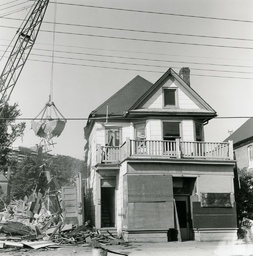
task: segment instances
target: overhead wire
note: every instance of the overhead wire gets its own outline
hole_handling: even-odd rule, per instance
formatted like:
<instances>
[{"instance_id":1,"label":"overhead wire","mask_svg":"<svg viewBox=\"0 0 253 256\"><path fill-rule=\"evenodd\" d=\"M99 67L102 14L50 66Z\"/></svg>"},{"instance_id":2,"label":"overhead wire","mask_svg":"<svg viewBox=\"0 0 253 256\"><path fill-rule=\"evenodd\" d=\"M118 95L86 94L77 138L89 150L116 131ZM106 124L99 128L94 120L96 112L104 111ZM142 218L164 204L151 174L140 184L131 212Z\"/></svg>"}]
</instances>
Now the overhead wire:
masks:
<instances>
[{"instance_id":1,"label":"overhead wire","mask_svg":"<svg viewBox=\"0 0 253 256\"><path fill-rule=\"evenodd\" d=\"M90 59L82 58L76 58L68 57L56 56L56 58L72 60L82 60L86 61L95 62L105 63L114 64L129 65L140 66L156 68L168 68L168 66L162 65L156 65L144 64L124 62L111 61L101 60ZM235 73L252 74L252 72L240 71L222 70L214 69L196 68L192 67L191 70L205 71L218 72ZM49 55L37 54L33 54L31 55L45 57L50 57ZM169 61L168 62L177 63L186 63L188 62ZM162 62L163 62L162 60L157 60L155 61ZM181 68L179 67L175 67L175 66L171 68ZM126 59L130 59L132 58L127 58L126 56ZM166 62L168 61L164 60L164 62ZM116 55L115 57L117 58ZM253 80L253 77L252 78Z\"/></svg>"},{"instance_id":2,"label":"overhead wire","mask_svg":"<svg viewBox=\"0 0 253 256\"><path fill-rule=\"evenodd\" d=\"M214 17L197 15L183 14L172 13L166 12L162 12L145 10L141 10L125 8L110 7L102 6L90 5L84 4L66 3L62 2L58 2L59 5L65 5L82 7L91 8L103 9L117 11L131 12L147 14L163 15L170 16L182 17L189 18L205 19L222 21L237 22L249 23L253 23L253 21L251 20L234 19L228 18ZM53 3L54 3L54 1L50 2Z\"/></svg>"},{"instance_id":3,"label":"overhead wire","mask_svg":"<svg viewBox=\"0 0 253 256\"><path fill-rule=\"evenodd\" d=\"M31 5L29 5L29 6L18 9L7 13L1 15L0 18L4 18L9 15L23 11L31 8Z\"/></svg>"},{"instance_id":4,"label":"overhead wire","mask_svg":"<svg viewBox=\"0 0 253 256\"><path fill-rule=\"evenodd\" d=\"M79 63L72 63L55 61L54 63L59 64L67 65L72 66L79 66L95 68L110 69L114 70L133 71L152 73L156 73L156 74L160 73L164 73L164 70L162 71L147 70L141 69L123 68L119 67L112 67L97 65L91 65ZM224 76L213 75L195 74L190 74L193 76L213 77L216 78L222 78L237 79L252 80L253 78L245 77ZM43 60L30 59L31 61L35 61L47 63L51 63L49 61Z\"/></svg>"},{"instance_id":5,"label":"overhead wire","mask_svg":"<svg viewBox=\"0 0 253 256\"><path fill-rule=\"evenodd\" d=\"M112 119L121 119L125 117L121 116L108 116L104 115L106 116L92 117L71 117L57 118L58 120L62 120L77 121L96 120L107 119L105 118ZM218 119L244 119L253 118L253 116L217 116L211 121ZM35 120L34 117L16 117L15 120L20 121L26 121ZM132 117L129 119L135 120L146 119L145 117ZM4 117L0 117L0 120L13 120L13 118ZM38 118L41 120L48 120L47 116L43 118Z\"/></svg>"},{"instance_id":6,"label":"overhead wire","mask_svg":"<svg viewBox=\"0 0 253 256\"><path fill-rule=\"evenodd\" d=\"M10 6L3 8L0 9L0 11L1 11L15 7L28 3L30 3L30 1L25 1L27 2L20 3Z\"/></svg>"},{"instance_id":7,"label":"overhead wire","mask_svg":"<svg viewBox=\"0 0 253 256\"><path fill-rule=\"evenodd\" d=\"M238 65L220 64L211 63L195 62L182 61L174 60L162 60L146 58L129 57L113 55L94 54L90 53L72 52L68 52L64 51L54 50L54 52L65 53L93 56L100 57L116 58L121 59L133 60L146 61L171 63L175 63L201 65L206 65L226 67L232 67L234 68L239 67L248 68L252 68L253 66L242 66ZM105 63L114 64L141 66L156 68L168 68L168 66L162 65L158 65L142 64L134 62L135 63L124 62L114 61L98 60L94 59L80 58L61 56L55 56L54 54L53 59L56 58L70 60L76 60ZM202 68L191 67L191 70L205 71L216 72L235 73L248 74L252 74L252 72L243 71L231 70L226 70ZM50 57L50 55L32 53L31 55L33 56L46 57ZM51 50L37 48L36 50L46 51L50 51ZM181 67L171 66L169 67L175 68L179 68Z\"/></svg>"},{"instance_id":8,"label":"overhead wire","mask_svg":"<svg viewBox=\"0 0 253 256\"><path fill-rule=\"evenodd\" d=\"M14 2L17 2L17 0L13 0L15 1L8 1L7 3L1 4L0 3L0 7L3 6L10 4Z\"/></svg>"},{"instance_id":9,"label":"overhead wire","mask_svg":"<svg viewBox=\"0 0 253 256\"><path fill-rule=\"evenodd\" d=\"M132 57L126 56L112 55L102 54L90 53L76 52L70 51L72 52L67 51L55 50L55 52L69 54L86 55L90 56L103 57L113 58L126 59L132 60L147 61L161 62L178 63L186 64L205 65L227 67L247 68L253 68L253 66L251 65L235 65L216 63L204 62L188 61L168 60L156 59L146 58ZM35 50L44 51L50 51L50 50L39 48L35 48Z\"/></svg>"},{"instance_id":10,"label":"overhead wire","mask_svg":"<svg viewBox=\"0 0 253 256\"><path fill-rule=\"evenodd\" d=\"M0 61L1 61L9 49L12 44L14 40L17 36L17 35L25 22L26 22L27 17L29 16L31 11L27 12L26 16L18 28L15 34L5 50L3 54L0 59ZM32 4L35 5L35 2Z\"/></svg>"},{"instance_id":11,"label":"overhead wire","mask_svg":"<svg viewBox=\"0 0 253 256\"><path fill-rule=\"evenodd\" d=\"M152 39L138 38L132 37L116 36L104 35L100 34L82 33L73 32L61 31L57 31L54 33L61 34L79 36L96 37L100 38L113 39L121 40L145 42L155 43L172 44L185 45L196 46L213 47L222 48L237 49L252 50L253 48L253 47L242 46L232 45L217 44L197 43L190 42L176 41L160 40L156 39ZM41 29L41 32L52 33L52 31L51 30ZM14 28L16 27L7 26L1 26L3 27Z\"/></svg>"},{"instance_id":12,"label":"overhead wire","mask_svg":"<svg viewBox=\"0 0 253 256\"><path fill-rule=\"evenodd\" d=\"M113 27L99 26L83 24L77 24L62 22L58 22L56 23L57 25L68 26L78 27L89 28L101 29L108 30L120 31L127 32L132 32L143 33L161 35L171 35L176 36L195 37L202 38L215 39L230 40L247 41L252 42L253 40L253 39L249 38L241 38L231 37L217 36L205 35L195 34L183 33L179 33L160 31L144 30L125 28ZM16 20L20 20L22 19L12 18L7 18L5 19ZM52 24L52 22L46 21L43 23L48 24ZM11 28L13 27L8 27Z\"/></svg>"}]
</instances>

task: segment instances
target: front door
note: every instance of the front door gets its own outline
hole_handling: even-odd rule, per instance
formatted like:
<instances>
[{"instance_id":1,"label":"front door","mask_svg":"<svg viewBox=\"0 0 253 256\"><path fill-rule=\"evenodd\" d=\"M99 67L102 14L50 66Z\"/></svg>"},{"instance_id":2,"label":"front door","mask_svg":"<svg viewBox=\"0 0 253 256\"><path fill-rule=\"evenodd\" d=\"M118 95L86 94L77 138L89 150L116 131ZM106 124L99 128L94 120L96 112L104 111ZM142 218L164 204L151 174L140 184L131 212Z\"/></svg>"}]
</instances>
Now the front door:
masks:
<instances>
[{"instance_id":1,"label":"front door","mask_svg":"<svg viewBox=\"0 0 253 256\"><path fill-rule=\"evenodd\" d=\"M176 209L175 213L177 214L176 219L178 219L179 227L178 227L179 229L182 241L190 240L190 217L189 197L190 196L175 196Z\"/></svg>"},{"instance_id":2,"label":"front door","mask_svg":"<svg viewBox=\"0 0 253 256\"><path fill-rule=\"evenodd\" d=\"M101 227L115 227L115 188L111 187L102 187L101 190Z\"/></svg>"}]
</instances>

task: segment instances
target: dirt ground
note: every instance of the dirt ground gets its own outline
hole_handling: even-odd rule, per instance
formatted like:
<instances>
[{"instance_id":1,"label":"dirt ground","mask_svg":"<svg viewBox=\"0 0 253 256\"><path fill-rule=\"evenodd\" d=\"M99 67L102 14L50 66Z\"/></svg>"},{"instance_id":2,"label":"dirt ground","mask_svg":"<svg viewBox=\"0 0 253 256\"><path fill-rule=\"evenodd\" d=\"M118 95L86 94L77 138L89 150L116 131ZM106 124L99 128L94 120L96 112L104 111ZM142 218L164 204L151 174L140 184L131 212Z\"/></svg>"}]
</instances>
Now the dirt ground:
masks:
<instances>
[{"instance_id":1,"label":"dirt ground","mask_svg":"<svg viewBox=\"0 0 253 256\"><path fill-rule=\"evenodd\" d=\"M71 256L88 255L92 255L92 251L91 247L71 246L65 246L63 247L56 248L36 249L38 250L32 249L23 248L19 249L14 248L2 249L0 251L0 255L13 256L28 256L32 255L37 256Z\"/></svg>"},{"instance_id":2,"label":"dirt ground","mask_svg":"<svg viewBox=\"0 0 253 256\"><path fill-rule=\"evenodd\" d=\"M31 256L29 255L38 256L84 256L93 255L100 256L97 250L95 253L95 249L92 249L90 245L86 244L83 245L75 246L66 245L60 246L57 248L50 248L36 249L22 248L18 249L16 248L12 248L0 249L0 256L2 255L7 256ZM127 246L129 247L121 246L109 246L106 248L110 251L106 254L109 255L118 255L113 253L111 252L116 252L127 255L131 252L127 249L132 249L136 247L138 251L138 248L135 246Z\"/></svg>"}]
</instances>

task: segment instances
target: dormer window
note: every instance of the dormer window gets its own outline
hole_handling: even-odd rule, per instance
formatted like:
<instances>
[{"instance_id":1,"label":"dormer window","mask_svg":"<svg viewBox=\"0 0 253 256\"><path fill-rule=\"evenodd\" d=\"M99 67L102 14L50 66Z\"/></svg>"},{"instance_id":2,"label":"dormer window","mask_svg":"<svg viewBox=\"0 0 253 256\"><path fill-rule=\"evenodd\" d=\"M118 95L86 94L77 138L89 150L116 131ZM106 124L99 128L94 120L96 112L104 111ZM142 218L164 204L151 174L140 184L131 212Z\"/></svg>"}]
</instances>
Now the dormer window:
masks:
<instances>
[{"instance_id":1,"label":"dormer window","mask_svg":"<svg viewBox=\"0 0 253 256\"><path fill-rule=\"evenodd\" d=\"M177 105L177 89L173 88L168 88L170 89L165 88L167 89L164 89L164 106L167 107L176 107Z\"/></svg>"}]
</instances>

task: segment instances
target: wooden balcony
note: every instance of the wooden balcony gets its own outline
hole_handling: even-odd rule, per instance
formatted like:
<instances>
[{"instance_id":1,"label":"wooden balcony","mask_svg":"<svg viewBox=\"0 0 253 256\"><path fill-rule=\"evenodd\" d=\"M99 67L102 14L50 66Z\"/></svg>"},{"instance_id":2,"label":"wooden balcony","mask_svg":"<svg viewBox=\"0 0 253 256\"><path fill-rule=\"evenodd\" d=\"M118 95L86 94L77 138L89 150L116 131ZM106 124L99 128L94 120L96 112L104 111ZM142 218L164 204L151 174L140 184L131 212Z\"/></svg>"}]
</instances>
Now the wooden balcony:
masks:
<instances>
[{"instance_id":1,"label":"wooden balcony","mask_svg":"<svg viewBox=\"0 0 253 256\"><path fill-rule=\"evenodd\" d=\"M178 139L173 141L145 140L140 141L127 139L120 147L104 146L98 145L97 150L97 163L107 163L116 164L122 161L127 158L140 158L173 159L191 159L214 160L233 160L233 146L232 141L219 143L217 142L207 142L185 141L181 141Z\"/></svg>"}]
</instances>

